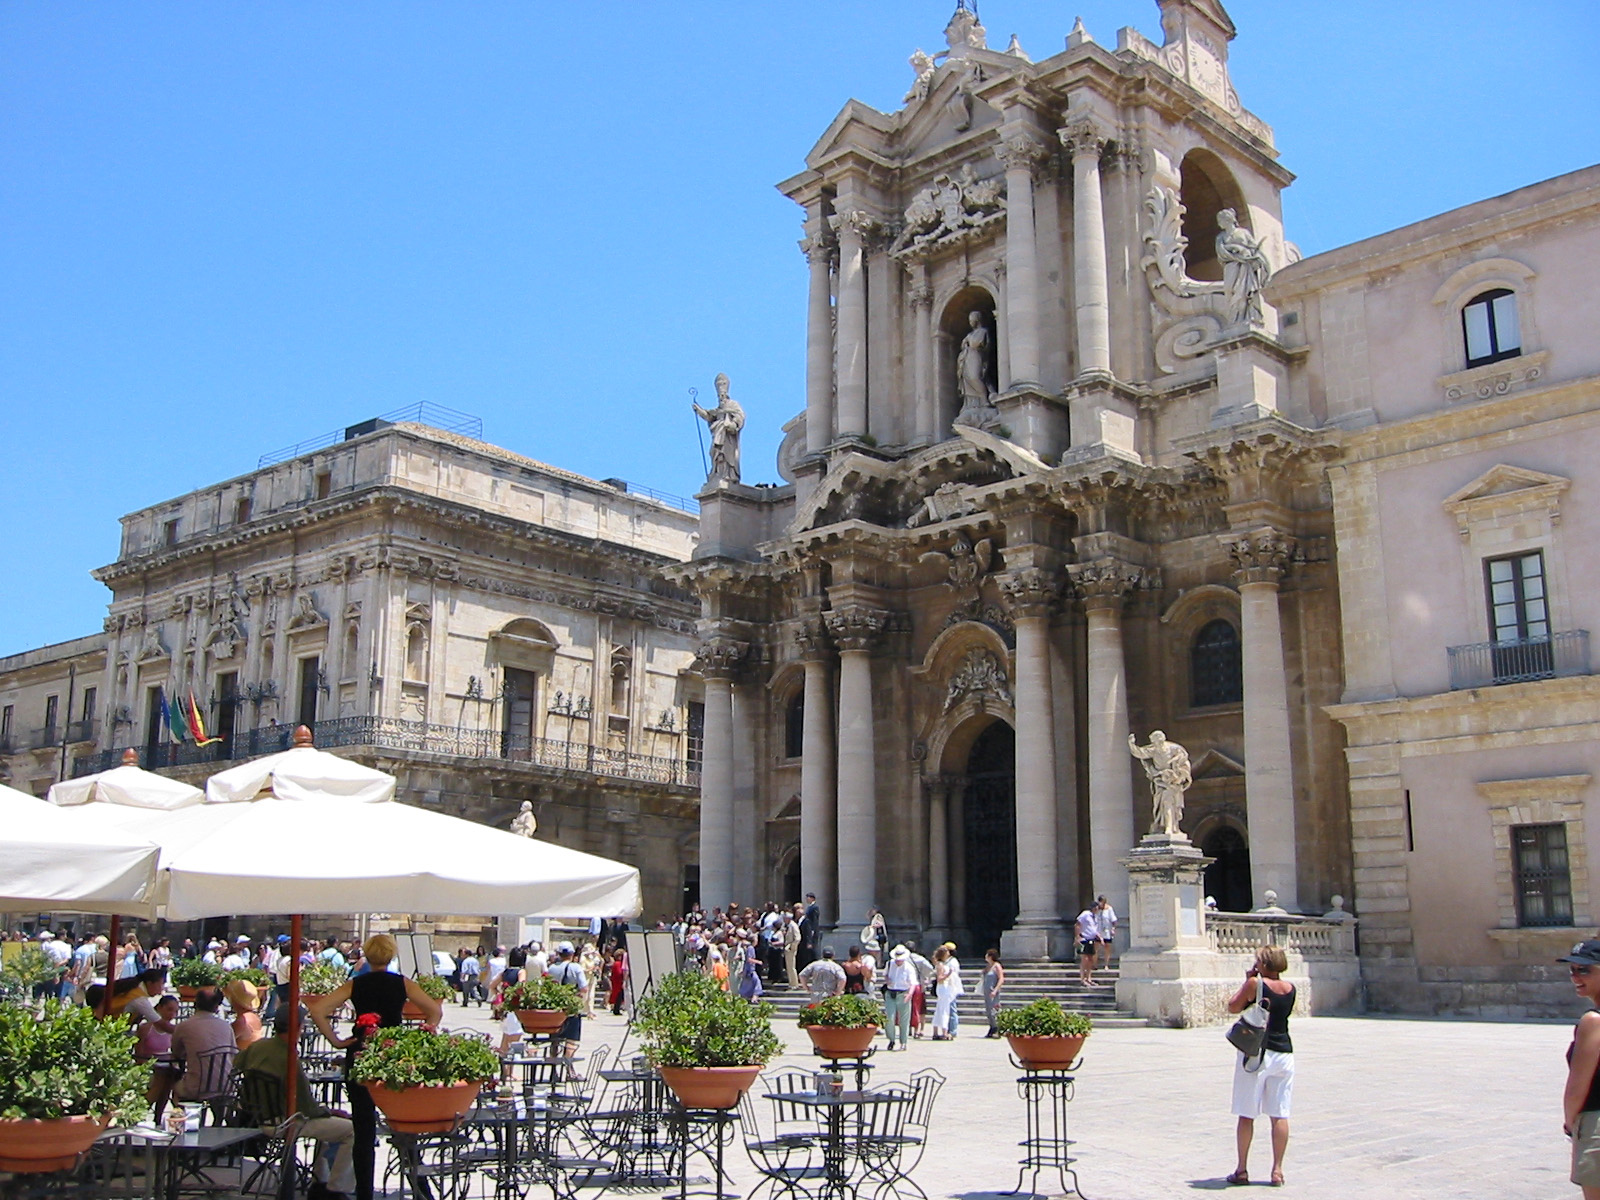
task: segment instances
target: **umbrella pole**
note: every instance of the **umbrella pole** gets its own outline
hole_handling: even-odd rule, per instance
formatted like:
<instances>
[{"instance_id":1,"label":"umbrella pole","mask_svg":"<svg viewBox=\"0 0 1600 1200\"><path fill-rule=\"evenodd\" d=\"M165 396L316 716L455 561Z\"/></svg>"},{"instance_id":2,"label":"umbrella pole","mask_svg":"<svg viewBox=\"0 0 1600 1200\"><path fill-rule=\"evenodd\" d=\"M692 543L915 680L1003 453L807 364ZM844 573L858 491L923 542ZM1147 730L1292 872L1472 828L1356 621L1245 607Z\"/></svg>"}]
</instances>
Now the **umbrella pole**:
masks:
<instances>
[{"instance_id":1,"label":"umbrella pole","mask_svg":"<svg viewBox=\"0 0 1600 1200\"><path fill-rule=\"evenodd\" d=\"M285 1117L293 1115L298 1092L297 1083L297 1071L299 1063L300 1005L300 964L303 915L293 914L290 923L291 960L289 984L289 1013L286 1084Z\"/></svg>"},{"instance_id":2,"label":"umbrella pole","mask_svg":"<svg viewBox=\"0 0 1600 1200\"><path fill-rule=\"evenodd\" d=\"M109 949L107 977L103 990L100 1008L100 1018L104 1019L109 1016L112 988L119 971L120 947L120 915L112 915L109 936L110 945Z\"/></svg>"}]
</instances>

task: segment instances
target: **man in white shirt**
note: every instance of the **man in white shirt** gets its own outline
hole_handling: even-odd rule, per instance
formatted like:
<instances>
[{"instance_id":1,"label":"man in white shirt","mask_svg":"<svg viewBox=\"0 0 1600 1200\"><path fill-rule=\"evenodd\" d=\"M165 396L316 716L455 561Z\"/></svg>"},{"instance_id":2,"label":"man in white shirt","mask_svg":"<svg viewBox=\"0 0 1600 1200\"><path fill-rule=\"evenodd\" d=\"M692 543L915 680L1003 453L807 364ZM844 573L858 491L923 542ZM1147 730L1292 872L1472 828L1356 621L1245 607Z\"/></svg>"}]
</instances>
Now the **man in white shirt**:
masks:
<instances>
[{"instance_id":1,"label":"man in white shirt","mask_svg":"<svg viewBox=\"0 0 1600 1200\"><path fill-rule=\"evenodd\" d=\"M1106 896L1100 895L1096 901L1097 940L1096 966L1101 969L1110 967L1114 943L1117 921L1117 915Z\"/></svg>"},{"instance_id":2,"label":"man in white shirt","mask_svg":"<svg viewBox=\"0 0 1600 1200\"><path fill-rule=\"evenodd\" d=\"M547 973L555 982L573 987L579 992L580 1001L587 994L590 985L586 974L575 960L575 949L571 943L563 941L557 947L558 959L550 967ZM570 1057L575 1054L582 1034L582 1017L581 1012L567 1017L555 1040L556 1053Z\"/></svg>"},{"instance_id":3,"label":"man in white shirt","mask_svg":"<svg viewBox=\"0 0 1600 1200\"><path fill-rule=\"evenodd\" d=\"M1080 982L1086 986L1096 986L1091 978L1094 969L1099 938L1098 915L1095 907L1092 903L1079 913L1076 919L1076 935L1078 943Z\"/></svg>"},{"instance_id":4,"label":"man in white shirt","mask_svg":"<svg viewBox=\"0 0 1600 1200\"><path fill-rule=\"evenodd\" d=\"M41 996L66 1000L72 995L70 968L73 952L71 945L60 937L45 931L39 934L41 949L56 969L56 977L46 985L42 985Z\"/></svg>"},{"instance_id":5,"label":"man in white shirt","mask_svg":"<svg viewBox=\"0 0 1600 1200\"><path fill-rule=\"evenodd\" d=\"M222 961L221 966L224 971L241 971L249 967L249 961L250 939L244 935L240 935L235 941L233 948Z\"/></svg>"},{"instance_id":6,"label":"man in white shirt","mask_svg":"<svg viewBox=\"0 0 1600 1200\"><path fill-rule=\"evenodd\" d=\"M889 1051L905 1050L910 1033L911 997L918 983L918 974L905 945L896 945L890 953L884 981L885 1004L889 1023Z\"/></svg>"},{"instance_id":7,"label":"man in white shirt","mask_svg":"<svg viewBox=\"0 0 1600 1200\"><path fill-rule=\"evenodd\" d=\"M834 951L830 946L823 950L823 956L809 964L798 973L799 982L808 989L810 1003L817 1003L832 996L843 994L847 975L834 959Z\"/></svg>"},{"instance_id":8,"label":"man in white shirt","mask_svg":"<svg viewBox=\"0 0 1600 1200\"><path fill-rule=\"evenodd\" d=\"M203 962L213 965L219 965L226 948L221 942L213 939L208 944L205 952L202 957Z\"/></svg>"},{"instance_id":9,"label":"man in white shirt","mask_svg":"<svg viewBox=\"0 0 1600 1200\"><path fill-rule=\"evenodd\" d=\"M548 973L549 957L546 951L542 948L542 944L536 941L531 944L531 951L528 956L526 967L528 979Z\"/></svg>"}]
</instances>

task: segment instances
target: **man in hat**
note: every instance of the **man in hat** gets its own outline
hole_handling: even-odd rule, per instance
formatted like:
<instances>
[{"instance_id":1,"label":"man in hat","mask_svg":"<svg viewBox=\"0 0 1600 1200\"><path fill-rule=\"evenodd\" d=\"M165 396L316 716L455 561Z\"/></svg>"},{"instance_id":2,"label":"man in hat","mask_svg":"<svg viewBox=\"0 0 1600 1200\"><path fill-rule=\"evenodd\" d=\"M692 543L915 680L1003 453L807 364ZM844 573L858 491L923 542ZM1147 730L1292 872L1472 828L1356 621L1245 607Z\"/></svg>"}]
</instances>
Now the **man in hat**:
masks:
<instances>
[{"instance_id":1,"label":"man in hat","mask_svg":"<svg viewBox=\"0 0 1600 1200\"><path fill-rule=\"evenodd\" d=\"M546 972L555 982L571 986L577 991L581 1001L589 986L587 975L575 960L575 948L570 941L562 941L557 947L557 961L551 965ZM567 1017L554 1042L555 1053L571 1057L577 1050L582 1034L582 1015L581 1008L579 1012Z\"/></svg>"},{"instance_id":2,"label":"man in hat","mask_svg":"<svg viewBox=\"0 0 1600 1200\"><path fill-rule=\"evenodd\" d=\"M809 990L809 1003L814 1004L833 996L842 994L845 987L846 975L842 967L834 961L835 953L832 947L824 947L822 957L809 964L799 972L799 981Z\"/></svg>"},{"instance_id":3,"label":"man in hat","mask_svg":"<svg viewBox=\"0 0 1600 1200\"><path fill-rule=\"evenodd\" d=\"M340 1200L355 1190L353 1159L354 1128L350 1118L315 1104L303 1069L297 1069L295 1083L295 1112L304 1119L297 1136L317 1141L323 1146L314 1169L315 1181L307 1193L308 1200ZM267 1103L267 1110L255 1109L244 1114L251 1123L272 1129L284 1122L283 1099L287 1089L290 1007L283 1005L274 1020L273 1037L256 1040L239 1053L234 1065L245 1079L256 1073L277 1083L277 1088L256 1089L246 1085L241 1088L241 1096L253 1103Z\"/></svg>"},{"instance_id":4,"label":"man in hat","mask_svg":"<svg viewBox=\"0 0 1600 1200\"><path fill-rule=\"evenodd\" d=\"M892 947L885 975L884 997L888 1020L889 1051L905 1050L910 1036L911 1008L911 997L918 983L918 976L908 948L902 944Z\"/></svg>"}]
</instances>

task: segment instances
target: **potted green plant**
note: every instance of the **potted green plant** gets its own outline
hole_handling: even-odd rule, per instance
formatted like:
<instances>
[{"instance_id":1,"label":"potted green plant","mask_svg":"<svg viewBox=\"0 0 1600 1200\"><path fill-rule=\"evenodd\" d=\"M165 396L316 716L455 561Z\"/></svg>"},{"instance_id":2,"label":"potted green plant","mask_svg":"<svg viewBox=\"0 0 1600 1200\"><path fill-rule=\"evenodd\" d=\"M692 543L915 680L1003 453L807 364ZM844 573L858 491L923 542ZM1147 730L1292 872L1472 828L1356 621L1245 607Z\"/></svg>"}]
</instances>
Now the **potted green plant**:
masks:
<instances>
[{"instance_id":1,"label":"potted green plant","mask_svg":"<svg viewBox=\"0 0 1600 1200\"><path fill-rule=\"evenodd\" d=\"M134 1062L134 1035L124 1021L100 1021L91 1009L49 1001L41 1017L22 1005L0 1004L0 1172L39 1172L69 1169L114 1118L131 1124L144 1115L150 1067Z\"/></svg>"},{"instance_id":2,"label":"potted green plant","mask_svg":"<svg viewBox=\"0 0 1600 1200\"><path fill-rule=\"evenodd\" d=\"M175 961L169 975L169 980L182 999L192 1001L200 988L217 987L221 985L223 973L219 965L207 962L199 958L184 958Z\"/></svg>"},{"instance_id":3,"label":"potted green plant","mask_svg":"<svg viewBox=\"0 0 1600 1200\"><path fill-rule=\"evenodd\" d=\"M0 971L0 999L7 999L25 1003L32 996L34 986L48 982L53 983L59 978L60 969L36 944L24 943L18 953L7 961Z\"/></svg>"},{"instance_id":4,"label":"potted green plant","mask_svg":"<svg viewBox=\"0 0 1600 1200\"><path fill-rule=\"evenodd\" d=\"M227 970L220 972L219 984L224 987L229 983L235 980L242 980L250 983L259 989L267 989L273 985L273 979L266 970L258 967L247 967L234 970Z\"/></svg>"},{"instance_id":5,"label":"potted green plant","mask_svg":"<svg viewBox=\"0 0 1600 1200\"><path fill-rule=\"evenodd\" d=\"M428 996L442 1003L453 995L453 990L447 978L435 974L418 976L415 981ZM408 999L403 1007L403 1017L407 1020L418 1021L423 1019L424 1015L421 1009Z\"/></svg>"},{"instance_id":6,"label":"potted green plant","mask_svg":"<svg viewBox=\"0 0 1600 1200\"><path fill-rule=\"evenodd\" d=\"M558 1032L568 1017L582 1012L582 1003L580 994L575 986L560 983L547 976L542 975L520 981L505 990L502 995L502 1007L514 1011L525 1032L529 1034L552 1034Z\"/></svg>"},{"instance_id":7,"label":"potted green plant","mask_svg":"<svg viewBox=\"0 0 1600 1200\"><path fill-rule=\"evenodd\" d=\"M358 1030L366 1040L353 1065L353 1079L366 1087L392 1130L407 1133L448 1132L472 1106L483 1084L498 1078L501 1060L485 1042L471 1035L441 1033L427 1026L411 1028L375 1028L375 1017L372 1028Z\"/></svg>"},{"instance_id":8,"label":"potted green plant","mask_svg":"<svg viewBox=\"0 0 1600 1200\"><path fill-rule=\"evenodd\" d=\"M799 1010L798 1023L807 1033L817 1051L827 1058L850 1058L859 1056L867 1050L879 1030L887 1026L886 1010L880 1003L863 994L841 994L803 1007Z\"/></svg>"},{"instance_id":9,"label":"potted green plant","mask_svg":"<svg viewBox=\"0 0 1600 1200\"><path fill-rule=\"evenodd\" d=\"M995 1016L998 1033L1006 1037L1017 1060L1030 1069L1068 1069L1074 1064L1092 1027L1091 1018L1081 1013L1069 1012L1050 999L1040 999L1020 1009L1003 1010Z\"/></svg>"},{"instance_id":10,"label":"potted green plant","mask_svg":"<svg viewBox=\"0 0 1600 1200\"><path fill-rule=\"evenodd\" d=\"M301 969L299 979L301 996L319 996L328 994L347 982L349 978L347 972L326 962L319 961Z\"/></svg>"},{"instance_id":11,"label":"potted green plant","mask_svg":"<svg viewBox=\"0 0 1600 1200\"><path fill-rule=\"evenodd\" d=\"M781 1043L771 1028L771 1005L748 1002L724 990L718 981L697 971L684 971L657 981L652 994L638 1004L635 1021L648 1055L685 1108L724 1109L735 1107L769 1060L781 1052Z\"/></svg>"}]
</instances>

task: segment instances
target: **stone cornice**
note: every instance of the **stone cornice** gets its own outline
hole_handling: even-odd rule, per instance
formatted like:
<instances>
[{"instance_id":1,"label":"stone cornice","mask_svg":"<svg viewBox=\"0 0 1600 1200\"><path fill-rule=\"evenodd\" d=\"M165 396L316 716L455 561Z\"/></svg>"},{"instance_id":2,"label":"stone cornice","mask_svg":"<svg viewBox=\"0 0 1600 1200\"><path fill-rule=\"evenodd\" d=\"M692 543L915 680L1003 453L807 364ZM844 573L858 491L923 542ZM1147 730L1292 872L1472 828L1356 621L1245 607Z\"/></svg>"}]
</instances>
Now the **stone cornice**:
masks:
<instances>
[{"instance_id":1,"label":"stone cornice","mask_svg":"<svg viewBox=\"0 0 1600 1200\"><path fill-rule=\"evenodd\" d=\"M1553 743L1593 741L1600 730L1600 675L1583 675L1436 693L1327 705L1322 710L1346 727L1349 750L1365 757L1375 751L1407 756Z\"/></svg>"}]
</instances>

